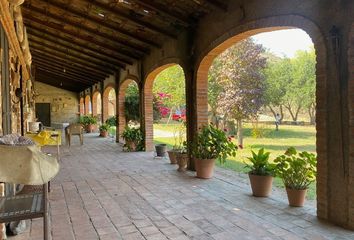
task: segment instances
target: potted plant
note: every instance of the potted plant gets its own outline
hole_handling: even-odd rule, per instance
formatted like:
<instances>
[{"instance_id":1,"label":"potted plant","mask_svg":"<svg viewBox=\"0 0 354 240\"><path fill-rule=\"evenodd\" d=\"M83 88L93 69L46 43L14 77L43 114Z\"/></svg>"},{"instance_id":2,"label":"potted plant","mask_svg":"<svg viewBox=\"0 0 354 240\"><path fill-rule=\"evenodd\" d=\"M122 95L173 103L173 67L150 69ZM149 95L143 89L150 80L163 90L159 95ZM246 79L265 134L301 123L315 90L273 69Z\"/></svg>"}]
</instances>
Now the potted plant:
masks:
<instances>
[{"instance_id":1,"label":"potted plant","mask_svg":"<svg viewBox=\"0 0 354 240\"><path fill-rule=\"evenodd\" d=\"M94 117L89 115L85 115L81 117L80 118L80 123L83 124L86 130L86 132L90 133L93 132L93 131L95 127L96 122L97 124L97 119Z\"/></svg>"},{"instance_id":2,"label":"potted plant","mask_svg":"<svg viewBox=\"0 0 354 240\"><path fill-rule=\"evenodd\" d=\"M124 148L128 151L135 151L140 150L142 143L143 139L143 135L140 129L140 128L131 127L127 126L124 130L122 134L122 137L125 141Z\"/></svg>"},{"instance_id":3,"label":"potted plant","mask_svg":"<svg viewBox=\"0 0 354 240\"><path fill-rule=\"evenodd\" d=\"M108 135L108 131L110 127L108 124L102 124L99 128L101 138L102 137L107 137Z\"/></svg>"},{"instance_id":4,"label":"potted plant","mask_svg":"<svg viewBox=\"0 0 354 240\"><path fill-rule=\"evenodd\" d=\"M183 124L181 124L176 127L174 127L173 132L174 144L172 150L169 150L167 151L169 156L170 162L172 164L177 164L177 158L180 153L184 139L185 133L185 128Z\"/></svg>"},{"instance_id":5,"label":"potted plant","mask_svg":"<svg viewBox=\"0 0 354 240\"><path fill-rule=\"evenodd\" d=\"M202 127L196 137L193 143L192 150L192 154L195 159L195 165L198 178L211 178L213 174L214 163L217 158L223 164L228 156L236 156L237 146L232 142L230 137L227 137L225 132L215 127L211 124Z\"/></svg>"},{"instance_id":6,"label":"potted plant","mask_svg":"<svg viewBox=\"0 0 354 240\"><path fill-rule=\"evenodd\" d=\"M290 147L284 154L276 158L274 161L276 164L276 168L275 168L277 176L281 177L285 186L290 206L300 207L304 205L307 190L310 184L315 181L316 175L316 157L314 154L306 152L306 151L298 153L294 147Z\"/></svg>"},{"instance_id":7,"label":"potted plant","mask_svg":"<svg viewBox=\"0 0 354 240\"><path fill-rule=\"evenodd\" d=\"M265 197L269 196L270 192L271 192L275 165L270 163L269 162L269 158L270 152L265 152L263 147L256 153L252 150L252 157L247 158L250 162L250 164L246 163L246 168L251 169L248 173L251 185L253 196L260 197Z\"/></svg>"},{"instance_id":8,"label":"potted plant","mask_svg":"<svg viewBox=\"0 0 354 240\"><path fill-rule=\"evenodd\" d=\"M187 145L187 143L188 142L184 141L178 152L176 154L177 161L179 168L176 170L181 171L186 171L186 170L188 163Z\"/></svg>"}]
</instances>

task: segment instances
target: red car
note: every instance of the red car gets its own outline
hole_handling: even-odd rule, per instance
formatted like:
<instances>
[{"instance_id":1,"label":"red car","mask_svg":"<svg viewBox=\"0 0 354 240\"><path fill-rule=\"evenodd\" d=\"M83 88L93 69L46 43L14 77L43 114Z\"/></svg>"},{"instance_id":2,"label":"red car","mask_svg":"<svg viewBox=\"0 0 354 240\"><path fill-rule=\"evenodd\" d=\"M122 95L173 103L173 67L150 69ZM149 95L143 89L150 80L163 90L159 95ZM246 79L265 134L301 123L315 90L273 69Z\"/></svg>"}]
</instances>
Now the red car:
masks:
<instances>
[{"instance_id":1,"label":"red car","mask_svg":"<svg viewBox=\"0 0 354 240\"><path fill-rule=\"evenodd\" d=\"M181 113L177 113L176 111L176 113L172 115L172 119L176 121L185 121L186 119L186 115L184 111Z\"/></svg>"}]
</instances>

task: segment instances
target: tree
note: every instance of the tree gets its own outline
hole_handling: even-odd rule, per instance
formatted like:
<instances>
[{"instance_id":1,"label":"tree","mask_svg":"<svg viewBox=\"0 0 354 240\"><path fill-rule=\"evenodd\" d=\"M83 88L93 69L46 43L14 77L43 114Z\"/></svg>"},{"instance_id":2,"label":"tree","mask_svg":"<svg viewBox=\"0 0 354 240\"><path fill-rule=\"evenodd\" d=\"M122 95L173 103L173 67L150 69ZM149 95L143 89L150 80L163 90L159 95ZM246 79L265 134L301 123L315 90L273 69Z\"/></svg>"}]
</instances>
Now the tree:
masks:
<instances>
[{"instance_id":1,"label":"tree","mask_svg":"<svg viewBox=\"0 0 354 240\"><path fill-rule=\"evenodd\" d=\"M132 83L130 84L129 84L126 90L125 98L125 102L124 104L126 123L128 123L130 121L138 121L140 120L139 103L139 91L138 87L136 83Z\"/></svg>"},{"instance_id":2,"label":"tree","mask_svg":"<svg viewBox=\"0 0 354 240\"><path fill-rule=\"evenodd\" d=\"M265 105L270 109L275 119L276 114L280 112L280 120L284 119L283 118L283 106L285 102L285 96L288 90L288 86L292 80L292 68L291 63L289 58L272 58L271 62L268 60L267 68L265 70L265 74L266 78L265 83L265 90L264 97ZM276 108L279 109L279 112L276 111Z\"/></svg>"},{"instance_id":3,"label":"tree","mask_svg":"<svg viewBox=\"0 0 354 240\"><path fill-rule=\"evenodd\" d=\"M219 56L217 61L220 61L222 66L220 73L218 77L218 81L223 90L220 92L219 101L220 110L229 115L233 119L237 120L238 138L238 144L243 146L242 120L255 118L260 108L263 104L263 99L265 84L264 70L266 66L266 58L262 55L265 51L261 44L256 44L251 38L249 38L231 47Z\"/></svg>"},{"instance_id":4,"label":"tree","mask_svg":"<svg viewBox=\"0 0 354 240\"><path fill-rule=\"evenodd\" d=\"M164 100L163 105L171 109L169 119L171 118L173 112L177 109L181 108L185 106L185 77L183 69L179 65L175 65L168 68L161 72L154 81L153 90L154 94L161 93L169 94L169 98Z\"/></svg>"},{"instance_id":5,"label":"tree","mask_svg":"<svg viewBox=\"0 0 354 240\"><path fill-rule=\"evenodd\" d=\"M311 125L315 123L315 119L316 97L315 95L316 91L316 71L315 73L316 65L316 57L314 47L309 51L297 51L293 60L292 58L293 71L294 81L299 87L297 94L302 102L302 107L306 108L309 115Z\"/></svg>"}]
</instances>

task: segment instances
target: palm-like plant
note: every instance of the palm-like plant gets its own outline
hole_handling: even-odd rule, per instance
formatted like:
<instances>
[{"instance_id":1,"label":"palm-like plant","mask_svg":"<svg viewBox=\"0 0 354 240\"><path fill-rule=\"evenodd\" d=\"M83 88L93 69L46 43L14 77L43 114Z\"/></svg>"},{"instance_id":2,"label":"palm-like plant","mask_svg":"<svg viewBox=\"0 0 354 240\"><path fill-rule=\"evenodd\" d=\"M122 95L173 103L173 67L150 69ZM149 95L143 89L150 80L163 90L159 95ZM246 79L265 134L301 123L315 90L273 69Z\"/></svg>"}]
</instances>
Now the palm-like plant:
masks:
<instances>
[{"instance_id":1,"label":"palm-like plant","mask_svg":"<svg viewBox=\"0 0 354 240\"><path fill-rule=\"evenodd\" d=\"M272 176L274 175L274 171L275 165L270 163L269 162L269 158L270 152L265 152L264 148L260 148L257 154L253 150L252 153L252 157L250 157L246 158L250 161L250 164L245 162L246 166L245 167L250 169L249 174L261 176Z\"/></svg>"}]
</instances>

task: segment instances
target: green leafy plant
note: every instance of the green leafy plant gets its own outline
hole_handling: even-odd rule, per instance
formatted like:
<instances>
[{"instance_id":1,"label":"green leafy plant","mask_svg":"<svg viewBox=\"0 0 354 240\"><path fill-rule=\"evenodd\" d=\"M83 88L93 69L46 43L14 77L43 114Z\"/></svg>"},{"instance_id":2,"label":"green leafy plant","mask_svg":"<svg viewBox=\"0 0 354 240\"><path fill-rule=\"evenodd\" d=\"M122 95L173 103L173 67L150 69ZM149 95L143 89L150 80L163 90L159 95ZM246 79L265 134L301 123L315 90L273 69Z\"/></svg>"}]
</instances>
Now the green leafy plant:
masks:
<instances>
[{"instance_id":1,"label":"green leafy plant","mask_svg":"<svg viewBox=\"0 0 354 240\"><path fill-rule=\"evenodd\" d=\"M127 126L124 130L122 134L122 138L127 142L132 142L135 144L137 152L143 150L143 135L140 129L141 128L136 128ZM125 147L129 149L127 150L133 150L131 149L130 149L130 145L126 143L124 146Z\"/></svg>"},{"instance_id":2,"label":"green leafy plant","mask_svg":"<svg viewBox=\"0 0 354 240\"><path fill-rule=\"evenodd\" d=\"M117 116L113 116L111 117L110 117L104 122L110 126L116 126L117 120Z\"/></svg>"},{"instance_id":3,"label":"green leafy plant","mask_svg":"<svg viewBox=\"0 0 354 240\"><path fill-rule=\"evenodd\" d=\"M227 156L236 156L237 147L226 134L225 132L215 127L211 124L202 127L197 135L195 140L192 145L192 154L195 158L202 159L216 159L220 161L220 163L225 163Z\"/></svg>"},{"instance_id":4,"label":"green leafy plant","mask_svg":"<svg viewBox=\"0 0 354 240\"><path fill-rule=\"evenodd\" d=\"M276 175L282 178L283 182L286 187L291 189L302 190L307 189L310 184L315 181L316 175L316 157L314 154L306 152L306 151L298 153L294 147L290 147L284 154L276 158L274 161L276 164Z\"/></svg>"},{"instance_id":5,"label":"green leafy plant","mask_svg":"<svg viewBox=\"0 0 354 240\"><path fill-rule=\"evenodd\" d=\"M92 124L97 124L97 120L96 117L94 117L90 115L83 115L85 116L80 116L80 123L85 126Z\"/></svg>"},{"instance_id":6,"label":"green leafy plant","mask_svg":"<svg viewBox=\"0 0 354 240\"><path fill-rule=\"evenodd\" d=\"M100 131L108 131L110 127L110 125L106 124L102 124L99 128Z\"/></svg>"},{"instance_id":7,"label":"green leafy plant","mask_svg":"<svg viewBox=\"0 0 354 240\"><path fill-rule=\"evenodd\" d=\"M249 174L261 176L272 176L274 175L274 171L275 165L270 163L269 162L269 158L270 152L265 152L264 148L260 148L257 154L253 151L251 151L252 153L252 157L250 157L246 158L252 163L249 164L245 161L246 166L244 167L250 169Z\"/></svg>"}]
</instances>

